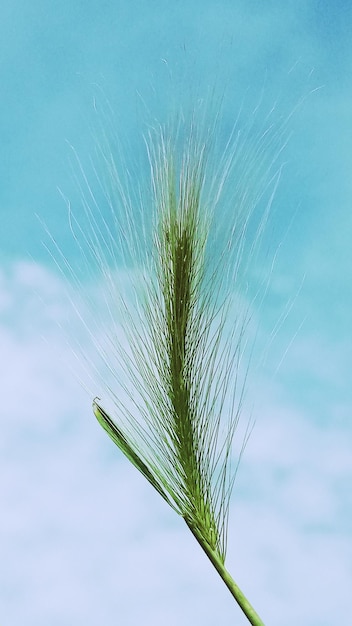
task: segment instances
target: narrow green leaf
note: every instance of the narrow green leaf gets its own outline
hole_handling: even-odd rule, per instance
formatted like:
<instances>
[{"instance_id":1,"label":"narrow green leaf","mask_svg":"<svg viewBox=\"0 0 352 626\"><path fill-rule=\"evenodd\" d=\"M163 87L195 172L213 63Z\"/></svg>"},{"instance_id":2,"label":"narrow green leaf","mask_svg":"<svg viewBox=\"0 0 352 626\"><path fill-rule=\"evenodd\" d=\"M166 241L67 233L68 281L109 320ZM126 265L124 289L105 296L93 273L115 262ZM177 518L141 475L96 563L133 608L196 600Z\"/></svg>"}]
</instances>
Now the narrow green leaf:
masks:
<instances>
[{"instance_id":1,"label":"narrow green leaf","mask_svg":"<svg viewBox=\"0 0 352 626\"><path fill-rule=\"evenodd\" d=\"M165 500L172 506L170 501L164 490L146 465L128 442L126 438L107 413L98 403L99 399L95 398L93 402L93 412L99 423L108 434L112 440L131 462L142 474Z\"/></svg>"}]
</instances>

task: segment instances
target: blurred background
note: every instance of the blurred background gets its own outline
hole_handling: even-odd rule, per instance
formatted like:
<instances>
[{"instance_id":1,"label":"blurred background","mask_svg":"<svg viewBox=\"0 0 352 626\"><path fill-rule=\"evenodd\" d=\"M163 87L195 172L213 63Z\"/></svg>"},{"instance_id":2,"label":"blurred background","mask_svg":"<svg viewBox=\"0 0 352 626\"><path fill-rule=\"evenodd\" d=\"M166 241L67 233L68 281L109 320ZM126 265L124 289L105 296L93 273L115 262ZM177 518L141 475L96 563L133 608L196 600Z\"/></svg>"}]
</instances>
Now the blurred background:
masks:
<instances>
[{"instance_id":1,"label":"blurred background","mask_svg":"<svg viewBox=\"0 0 352 626\"><path fill-rule=\"evenodd\" d=\"M223 133L255 112L256 123L286 119L290 140L282 156L283 171L263 243L275 259L266 298L257 312L259 358L249 376L250 401L248 410L256 422L239 468L233 496L229 529L228 569L268 626L326 626L346 621L352 582L352 395L351 391L352 145L352 11L348 2L336 1L166 0L28 2L3 0L1 13L0 184L0 427L0 621L9 626L61 626L65 624L108 625L248 623L183 523L121 455L96 422L91 410L91 400L75 379L75 355L62 337L61 326L68 317L65 280L42 242L54 246L42 223L73 265L79 268L80 254L70 230L66 197L78 219L83 205L71 162L74 147L87 171L102 129L110 133L110 110L126 162L146 165L143 136L154 121L164 122L198 98L220 98Z\"/></svg>"}]
</instances>

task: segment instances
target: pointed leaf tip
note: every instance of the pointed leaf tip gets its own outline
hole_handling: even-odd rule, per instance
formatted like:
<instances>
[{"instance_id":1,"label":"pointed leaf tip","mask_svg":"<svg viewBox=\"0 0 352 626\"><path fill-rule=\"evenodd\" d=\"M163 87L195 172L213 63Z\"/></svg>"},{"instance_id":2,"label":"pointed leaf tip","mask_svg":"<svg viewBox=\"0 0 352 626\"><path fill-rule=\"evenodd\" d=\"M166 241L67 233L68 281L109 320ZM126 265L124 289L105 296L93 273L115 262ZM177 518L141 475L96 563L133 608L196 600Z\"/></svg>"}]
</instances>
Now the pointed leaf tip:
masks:
<instances>
[{"instance_id":1,"label":"pointed leaf tip","mask_svg":"<svg viewBox=\"0 0 352 626\"><path fill-rule=\"evenodd\" d=\"M92 406L94 414L102 428L105 430L112 440L125 455L129 460L142 474L170 506L174 507L160 484L145 463L135 451L124 435L104 409L100 406L100 398L96 397L93 401Z\"/></svg>"}]
</instances>

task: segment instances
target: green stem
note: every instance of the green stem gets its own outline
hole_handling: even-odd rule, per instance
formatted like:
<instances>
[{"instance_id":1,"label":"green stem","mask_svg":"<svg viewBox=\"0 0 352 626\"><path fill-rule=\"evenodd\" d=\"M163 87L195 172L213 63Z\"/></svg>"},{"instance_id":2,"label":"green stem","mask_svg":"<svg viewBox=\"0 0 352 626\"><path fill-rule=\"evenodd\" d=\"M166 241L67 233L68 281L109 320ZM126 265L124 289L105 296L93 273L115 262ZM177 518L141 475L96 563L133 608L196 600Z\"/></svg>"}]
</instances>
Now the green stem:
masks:
<instances>
[{"instance_id":1,"label":"green stem","mask_svg":"<svg viewBox=\"0 0 352 626\"><path fill-rule=\"evenodd\" d=\"M185 522L210 560L213 565L233 596L252 626L265 626L263 622L252 606L224 566L224 564L217 553L209 546L200 533L185 518Z\"/></svg>"}]
</instances>

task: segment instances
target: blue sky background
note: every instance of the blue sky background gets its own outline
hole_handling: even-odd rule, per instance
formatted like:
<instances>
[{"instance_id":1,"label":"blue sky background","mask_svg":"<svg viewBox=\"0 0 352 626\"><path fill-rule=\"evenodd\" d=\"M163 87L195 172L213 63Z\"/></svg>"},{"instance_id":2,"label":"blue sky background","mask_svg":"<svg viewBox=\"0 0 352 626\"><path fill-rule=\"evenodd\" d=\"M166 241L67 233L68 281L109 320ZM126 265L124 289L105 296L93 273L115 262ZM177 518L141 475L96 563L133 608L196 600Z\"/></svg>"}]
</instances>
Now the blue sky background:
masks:
<instances>
[{"instance_id":1,"label":"blue sky background","mask_svg":"<svg viewBox=\"0 0 352 626\"><path fill-rule=\"evenodd\" d=\"M285 154L285 168L263 243L278 253L266 300L258 314L258 361L250 377L251 399L256 425L244 455L235 487L229 533L228 568L268 625L328 626L346 621L352 584L352 412L351 369L352 361L351 304L352 165L351 6L346 1L190 1L18 2L3 2L0 24L0 175L0 347L1 430L0 443L0 622L7 625L122 624L182 624L247 623L183 524L114 448L91 414L91 399L81 390L69 368L77 367L57 325L66 323L65 284L41 243L47 237L35 214L40 216L73 264L80 265L69 228L66 206L56 188L62 189L79 217L81 204L69 164L72 144L86 164L94 149L94 133L100 123L93 102L102 92L111 105L127 159L143 160L141 135L152 118L164 121L195 95L224 91L223 128L231 128L243 101L250 112L261 97L258 119L275 104L274 116L288 115L302 96L306 99L290 122L292 137ZM292 300L293 305L277 335L273 331L276 320Z\"/></svg>"}]
</instances>

